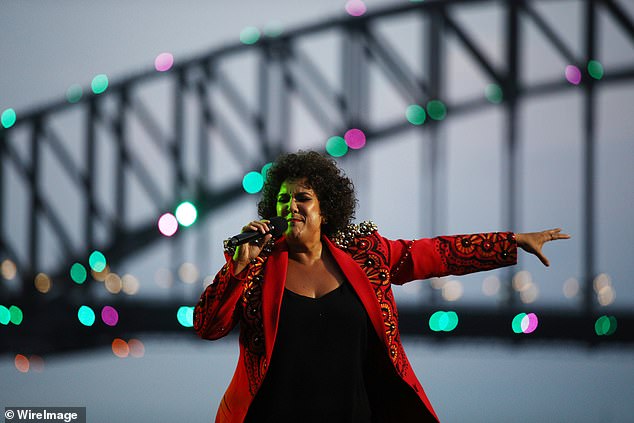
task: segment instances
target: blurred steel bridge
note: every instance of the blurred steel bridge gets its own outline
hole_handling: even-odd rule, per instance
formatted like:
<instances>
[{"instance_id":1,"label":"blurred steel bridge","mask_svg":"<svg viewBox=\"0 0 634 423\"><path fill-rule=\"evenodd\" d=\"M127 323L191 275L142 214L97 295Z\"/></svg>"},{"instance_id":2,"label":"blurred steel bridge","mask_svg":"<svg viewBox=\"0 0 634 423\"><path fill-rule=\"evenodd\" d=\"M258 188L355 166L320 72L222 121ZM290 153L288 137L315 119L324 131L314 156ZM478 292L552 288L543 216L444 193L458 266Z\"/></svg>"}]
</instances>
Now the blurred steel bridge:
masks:
<instances>
[{"instance_id":1,"label":"blurred steel bridge","mask_svg":"<svg viewBox=\"0 0 634 423\"><path fill-rule=\"evenodd\" d=\"M518 104L530 97L552 95L574 87L558 74L540 84L523 82L521 52L523 24L535 27L562 60L581 69L583 100L583 173L584 271L582 278L583 298L576 310L542 310L539 329L529 339L509 332L509 321L519 308L517 293L512 290L510 270L502 282L506 290L505 300L493 308L468 308L451 305L461 316L460 326L450 334L429 332L424 319L439 306L433 303L410 308L401 307L401 328L404 333L426 333L438 339L460 337L502 338L514 341L528 339L630 344L634 339L633 313L617 314L619 328L613 336L597 337L593 325L600 312L592 287L595 270L595 194L596 96L604 85L634 81L634 65L606 69L602 79L593 79L585 68L590 60L599 56L599 14L634 44L634 23L617 0L577 1L582 12L578 26L585 39L582 54L576 53L537 9L538 1L431 0L374 10L359 17L346 16L263 37L253 45L237 44L223 46L198 57L178 61L169 72L148 71L110 82L106 92L98 95L86 92L78 103L62 100L20 113L14 127L0 129L0 259L16 263L18 286L0 283L0 306L19 305L24 315L23 323L0 326L0 352L51 353L110 344L113 337L146 332L190 332L173 318L182 301L113 297L107 302L117 308L122 317L119 326L84 327L76 320L79 304L100 305L88 284L74 284L67 275L72 262L86 263L88 254L96 248L104 253L111 267L163 239L156 227L156 217L185 199L196 203L200 219L244 197L241 175L274 159L279 153L294 149L287 136L295 118L290 99L298 101L324 133L342 134L351 127L363 130L369 144L387 141L393 135L412 130L412 125L403 118L377 125L368 114L374 86L368 82L371 68L389 80L389 88L406 103L423 105L433 99L443 100L452 118L486 107L498 107L504 110L504 158L502 162L504 227L514 228L518 213L518 177L513 171L520 159L518 145ZM496 106L482 96L446 101L446 38L453 37L474 66L503 93L503 101ZM492 60L472 32L455 17L460 9L495 6L505 19L500 38L506 41L502 65ZM422 72L415 71L376 26L393 19L411 18L420 24L419 51L423 59ZM435 205L440 202L443 156L437 131L443 121L430 120L419 128L429 140L424 178L429 184L426 201ZM325 36L336 38L340 66L338 87L323 74L301 43ZM256 83L255 96L247 99L224 68L225 63L248 57L255 65L245 70ZM35 289L34 280L43 271L53 283L46 295ZM433 205L428 223L433 233L439 222L440 207ZM149 201L146 213L140 217L134 205L140 195ZM214 162L217 150L232 161ZM179 234L172 239L174 253L179 254ZM343 160L363 160L362 150ZM60 203L60 190L74 200ZM22 218L24 230L15 222Z\"/></svg>"}]
</instances>

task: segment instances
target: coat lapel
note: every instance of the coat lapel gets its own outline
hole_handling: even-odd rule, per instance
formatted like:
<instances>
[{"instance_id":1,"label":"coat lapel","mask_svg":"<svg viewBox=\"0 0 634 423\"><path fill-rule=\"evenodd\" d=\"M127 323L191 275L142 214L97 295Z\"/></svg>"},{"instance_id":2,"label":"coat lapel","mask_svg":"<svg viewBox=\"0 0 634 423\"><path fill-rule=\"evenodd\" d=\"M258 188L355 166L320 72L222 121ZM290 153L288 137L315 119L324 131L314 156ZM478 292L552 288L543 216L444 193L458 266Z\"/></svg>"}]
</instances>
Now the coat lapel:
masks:
<instances>
[{"instance_id":1,"label":"coat lapel","mask_svg":"<svg viewBox=\"0 0 634 423\"><path fill-rule=\"evenodd\" d=\"M262 285L262 314L264 335L266 340L265 347L267 360L270 360L277 332L280 310L284 289L288 263L288 253L285 242L278 242L275 249L268 258L266 267L264 271L264 277Z\"/></svg>"},{"instance_id":2,"label":"coat lapel","mask_svg":"<svg viewBox=\"0 0 634 423\"><path fill-rule=\"evenodd\" d=\"M334 245L325 235L323 239L330 252L363 304L366 311L379 338L383 341L384 345L388 344L385 332L384 323L381 310L374 291L368 278L359 265L346 253Z\"/></svg>"}]
</instances>

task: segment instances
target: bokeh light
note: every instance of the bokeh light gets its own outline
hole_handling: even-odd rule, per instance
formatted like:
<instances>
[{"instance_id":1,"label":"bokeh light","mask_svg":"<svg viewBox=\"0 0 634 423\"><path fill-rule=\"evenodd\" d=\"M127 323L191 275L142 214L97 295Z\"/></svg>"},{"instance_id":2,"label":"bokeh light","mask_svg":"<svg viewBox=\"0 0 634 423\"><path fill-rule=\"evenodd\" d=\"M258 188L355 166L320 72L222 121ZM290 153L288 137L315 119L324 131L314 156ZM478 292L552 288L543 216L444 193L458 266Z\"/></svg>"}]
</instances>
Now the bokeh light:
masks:
<instances>
[{"instance_id":1,"label":"bokeh light","mask_svg":"<svg viewBox=\"0 0 634 423\"><path fill-rule=\"evenodd\" d=\"M175 211L175 216L178 222L183 226L188 227L192 225L197 219L197 210L193 203L188 201L184 201L178 205Z\"/></svg>"},{"instance_id":2,"label":"bokeh light","mask_svg":"<svg viewBox=\"0 0 634 423\"><path fill-rule=\"evenodd\" d=\"M41 356L37 355L32 355L29 357L30 369L33 371L39 373L43 372L44 368L44 360Z\"/></svg>"},{"instance_id":3,"label":"bokeh light","mask_svg":"<svg viewBox=\"0 0 634 423\"><path fill-rule=\"evenodd\" d=\"M106 90L108 86L108 77L104 74L99 74L94 77L91 83L91 88L94 94L100 94L106 91Z\"/></svg>"},{"instance_id":4,"label":"bokeh light","mask_svg":"<svg viewBox=\"0 0 634 423\"><path fill-rule=\"evenodd\" d=\"M579 281L575 278L569 278L564 282L563 287L563 292L565 297L570 299L576 297L579 293L580 289L580 285Z\"/></svg>"},{"instance_id":5,"label":"bokeh light","mask_svg":"<svg viewBox=\"0 0 634 423\"><path fill-rule=\"evenodd\" d=\"M263 187L264 179L261 173L253 171L246 174L243 178L242 184L245 191L250 194L254 194L260 192Z\"/></svg>"},{"instance_id":6,"label":"bokeh light","mask_svg":"<svg viewBox=\"0 0 634 423\"><path fill-rule=\"evenodd\" d=\"M22 323L23 319L23 314L22 310L18 307L14 305L13 305L9 307L10 318L10 322L14 324L15 325L19 325Z\"/></svg>"},{"instance_id":7,"label":"bokeh light","mask_svg":"<svg viewBox=\"0 0 634 423\"><path fill-rule=\"evenodd\" d=\"M356 129L351 129L347 131L344 135L344 139L348 147L355 149L360 149L364 147L366 143L366 137L363 131Z\"/></svg>"},{"instance_id":8,"label":"bokeh light","mask_svg":"<svg viewBox=\"0 0 634 423\"><path fill-rule=\"evenodd\" d=\"M69 103L76 103L80 101L83 95L83 90L81 86L77 84L73 84L67 89L66 94L66 98Z\"/></svg>"},{"instance_id":9,"label":"bokeh light","mask_svg":"<svg viewBox=\"0 0 634 423\"><path fill-rule=\"evenodd\" d=\"M607 306L613 304L616 298L616 292L612 284L612 281L609 275L605 273L601 273L595 277L593 281L593 287L597 295L597 300L601 306Z\"/></svg>"},{"instance_id":10,"label":"bokeh light","mask_svg":"<svg viewBox=\"0 0 634 423\"><path fill-rule=\"evenodd\" d=\"M406 117L409 123L416 125L421 125L425 122L426 118L426 113L423 107L419 105L414 104L408 106L406 110Z\"/></svg>"},{"instance_id":11,"label":"bokeh light","mask_svg":"<svg viewBox=\"0 0 634 423\"><path fill-rule=\"evenodd\" d=\"M38 273L35 278L34 283L36 290L37 290L41 293L45 294L49 292L51 288L52 284L50 277L47 274L43 273Z\"/></svg>"},{"instance_id":12,"label":"bokeh light","mask_svg":"<svg viewBox=\"0 0 634 423\"><path fill-rule=\"evenodd\" d=\"M2 305L0 305L0 324L4 325L8 325L10 321L11 315L9 311L9 309Z\"/></svg>"},{"instance_id":13,"label":"bokeh light","mask_svg":"<svg viewBox=\"0 0 634 423\"><path fill-rule=\"evenodd\" d=\"M280 22L276 21L273 21L266 24L263 29L263 33L268 37L272 38L280 36L284 31L284 27L283 26Z\"/></svg>"},{"instance_id":14,"label":"bokeh light","mask_svg":"<svg viewBox=\"0 0 634 423\"><path fill-rule=\"evenodd\" d=\"M15 110L13 108L9 108L4 110L0 116L0 121L3 127L8 129L14 125L17 119Z\"/></svg>"},{"instance_id":15,"label":"bokeh light","mask_svg":"<svg viewBox=\"0 0 634 423\"><path fill-rule=\"evenodd\" d=\"M518 334L523 333L522 327L522 323L523 319L528 315L525 313L518 313L513 319L511 324L513 332Z\"/></svg>"},{"instance_id":16,"label":"bokeh light","mask_svg":"<svg viewBox=\"0 0 634 423\"><path fill-rule=\"evenodd\" d=\"M104 282L106 278L110 272L110 268L107 264L106 267L102 270L98 272L92 269L91 270L91 274L93 278L95 281Z\"/></svg>"},{"instance_id":17,"label":"bokeh light","mask_svg":"<svg viewBox=\"0 0 634 423\"><path fill-rule=\"evenodd\" d=\"M455 280L450 280L443 284L442 289L442 296L445 300L450 302L459 300L462 296L464 291L462 283L460 281L453 279Z\"/></svg>"},{"instance_id":18,"label":"bokeh light","mask_svg":"<svg viewBox=\"0 0 634 423\"><path fill-rule=\"evenodd\" d=\"M326 149L327 153L334 157L341 157L345 155L348 151L348 146L343 138L339 136L334 136L329 138L326 144Z\"/></svg>"},{"instance_id":19,"label":"bokeh light","mask_svg":"<svg viewBox=\"0 0 634 423\"><path fill-rule=\"evenodd\" d=\"M588 63L587 68L589 75L593 78L598 80L602 79L602 78L604 74L604 69L602 65L599 61L594 60L590 60Z\"/></svg>"},{"instance_id":20,"label":"bokeh light","mask_svg":"<svg viewBox=\"0 0 634 423\"><path fill-rule=\"evenodd\" d=\"M535 313L529 313L522 319L521 326L522 330L525 334L529 334L534 332L536 329L538 325L538 319Z\"/></svg>"},{"instance_id":21,"label":"bokeh light","mask_svg":"<svg viewBox=\"0 0 634 423\"><path fill-rule=\"evenodd\" d=\"M267 163L262 167L261 172L260 172L262 176L264 181L266 181L268 172L272 166L272 162L268 162L270 163Z\"/></svg>"},{"instance_id":22,"label":"bokeh light","mask_svg":"<svg viewBox=\"0 0 634 423\"><path fill-rule=\"evenodd\" d=\"M111 272L106 277L104 281L104 285L107 291L112 294L119 294L123 287L123 283L122 280L118 274Z\"/></svg>"},{"instance_id":23,"label":"bokeh light","mask_svg":"<svg viewBox=\"0 0 634 423\"><path fill-rule=\"evenodd\" d=\"M609 316L603 315L598 318L595 323L595 333L600 336L608 336L614 334L617 328L617 319L613 316Z\"/></svg>"},{"instance_id":24,"label":"bokeh light","mask_svg":"<svg viewBox=\"0 0 634 423\"><path fill-rule=\"evenodd\" d=\"M356 17L361 16L366 13L367 9L365 3L361 0L348 0L345 6L345 9L348 14Z\"/></svg>"},{"instance_id":25,"label":"bokeh light","mask_svg":"<svg viewBox=\"0 0 634 423\"><path fill-rule=\"evenodd\" d=\"M138 279L134 276L130 274L125 274L122 278L122 283L123 287L122 288L124 292L129 295L134 295L139 292L140 287L140 283Z\"/></svg>"},{"instance_id":26,"label":"bokeh light","mask_svg":"<svg viewBox=\"0 0 634 423\"><path fill-rule=\"evenodd\" d=\"M490 84L486 87L485 91L485 95L488 101L492 103L497 104L501 103L503 99L503 92L500 86L496 84Z\"/></svg>"},{"instance_id":27,"label":"bokeh light","mask_svg":"<svg viewBox=\"0 0 634 423\"><path fill-rule=\"evenodd\" d=\"M442 120L446 117L447 113L447 109L444 103L438 100L432 100L427 103L427 112L430 118L438 121Z\"/></svg>"},{"instance_id":28,"label":"bokeh light","mask_svg":"<svg viewBox=\"0 0 634 423\"><path fill-rule=\"evenodd\" d=\"M581 81L582 76L580 71L579 68L573 65L568 65L565 69L565 77L568 82L575 85L578 85Z\"/></svg>"},{"instance_id":29,"label":"bokeh light","mask_svg":"<svg viewBox=\"0 0 634 423\"><path fill-rule=\"evenodd\" d=\"M104 254L96 250L91 253L89 257L89 262L90 268L96 272L102 272L106 267L107 262Z\"/></svg>"},{"instance_id":30,"label":"bokeh light","mask_svg":"<svg viewBox=\"0 0 634 423\"><path fill-rule=\"evenodd\" d=\"M180 324L185 327L193 327L193 315L194 307L188 306L180 306L177 312L177 319Z\"/></svg>"},{"instance_id":31,"label":"bokeh light","mask_svg":"<svg viewBox=\"0 0 634 423\"><path fill-rule=\"evenodd\" d=\"M74 282L78 284L82 284L86 281L87 277L87 271L85 267L81 264L79 263L74 263L71 267L70 272L70 276L73 281Z\"/></svg>"},{"instance_id":32,"label":"bokeh light","mask_svg":"<svg viewBox=\"0 0 634 423\"><path fill-rule=\"evenodd\" d=\"M199 270L195 264L189 262L185 262L179 266L178 273L180 280L188 284L193 284L198 280L199 276Z\"/></svg>"},{"instance_id":33,"label":"bokeh light","mask_svg":"<svg viewBox=\"0 0 634 423\"><path fill-rule=\"evenodd\" d=\"M25 373L29 371L30 364L28 358L25 356L21 354L16 354L14 361L15 366L17 370L23 373Z\"/></svg>"},{"instance_id":34,"label":"bokeh light","mask_svg":"<svg viewBox=\"0 0 634 423\"><path fill-rule=\"evenodd\" d=\"M123 358L127 357L129 355L130 351L128 344L123 340L119 338L115 338L113 341L111 346L113 351L114 355L118 357Z\"/></svg>"},{"instance_id":35,"label":"bokeh light","mask_svg":"<svg viewBox=\"0 0 634 423\"><path fill-rule=\"evenodd\" d=\"M128 342L129 349L131 357L139 358L143 357L145 352L145 348L143 342L137 339L132 338Z\"/></svg>"},{"instance_id":36,"label":"bokeh light","mask_svg":"<svg viewBox=\"0 0 634 423\"><path fill-rule=\"evenodd\" d=\"M255 44L259 40L261 35L259 30L257 27L249 26L241 30L239 38L243 44L250 45Z\"/></svg>"},{"instance_id":37,"label":"bokeh light","mask_svg":"<svg viewBox=\"0 0 634 423\"><path fill-rule=\"evenodd\" d=\"M167 52L158 54L154 61L154 66L157 71L162 72L169 71L172 67L174 62L174 58L172 54Z\"/></svg>"},{"instance_id":38,"label":"bokeh light","mask_svg":"<svg viewBox=\"0 0 634 423\"><path fill-rule=\"evenodd\" d=\"M162 214L158 220L158 228L160 233L166 237L170 237L175 234L178 229L178 222L175 216L171 213Z\"/></svg>"},{"instance_id":39,"label":"bokeh light","mask_svg":"<svg viewBox=\"0 0 634 423\"><path fill-rule=\"evenodd\" d=\"M436 332L444 331L447 332L453 331L458 325L458 316L456 312L452 311L437 311L433 313L429 320L429 325L430 329Z\"/></svg>"},{"instance_id":40,"label":"bokeh light","mask_svg":"<svg viewBox=\"0 0 634 423\"><path fill-rule=\"evenodd\" d=\"M102 320L106 325L110 326L114 326L117 325L119 318L118 312L117 311L114 307L110 306L105 306L102 308L101 315Z\"/></svg>"},{"instance_id":41,"label":"bokeh light","mask_svg":"<svg viewBox=\"0 0 634 423\"><path fill-rule=\"evenodd\" d=\"M6 280L13 280L17 273L17 266L12 260L8 259L4 259L0 266L0 273L2 278Z\"/></svg>"},{"instance_id":42,"label":"bokeh light","mask_svg":"<svg viewBox=\"0 0 634 423\"><path fill-rule=\"evenodd\" d=\"M501 282L498 276L494 275L486 277L483 281L482 288L482 292L487 296L494 296L498 294L501 287Z\"/></svg>"},{"instance_id":43,"label":"bokeh light","mask_svg":"<svg viewBox=\"0 0 634 423\"><path fill-rule=\"evenodd\" d=\"M93 310L89 306L83 305L78 309L77 317L81 324L85 326L92 326L95 321L95 314Z\"/></svg>"}]
</instances>

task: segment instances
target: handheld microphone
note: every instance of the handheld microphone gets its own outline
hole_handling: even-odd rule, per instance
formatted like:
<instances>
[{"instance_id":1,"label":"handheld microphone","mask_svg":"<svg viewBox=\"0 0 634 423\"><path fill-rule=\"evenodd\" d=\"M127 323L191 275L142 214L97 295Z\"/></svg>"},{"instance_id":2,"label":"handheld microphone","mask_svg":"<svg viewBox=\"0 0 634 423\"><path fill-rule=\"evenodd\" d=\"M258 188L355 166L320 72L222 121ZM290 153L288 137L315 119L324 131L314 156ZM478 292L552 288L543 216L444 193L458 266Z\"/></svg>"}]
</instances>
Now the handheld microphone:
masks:
<instances>
[{"instance_id":1,"label":"handheld microphone","mask_svg":"<svg viewBox=\"0 0 634 423\"><path fill-rule=\"evenodd\" d=\"M224 241L225 247L236 247L242 244L254 241L264 237L270 233L274 238L281 236L285 232L288 227L288 222L282 217L277 216L270 219L268 224L270 231L266 233L262 233L258 231L249 231L238 234Z\"/></svg>"}]
</instances>

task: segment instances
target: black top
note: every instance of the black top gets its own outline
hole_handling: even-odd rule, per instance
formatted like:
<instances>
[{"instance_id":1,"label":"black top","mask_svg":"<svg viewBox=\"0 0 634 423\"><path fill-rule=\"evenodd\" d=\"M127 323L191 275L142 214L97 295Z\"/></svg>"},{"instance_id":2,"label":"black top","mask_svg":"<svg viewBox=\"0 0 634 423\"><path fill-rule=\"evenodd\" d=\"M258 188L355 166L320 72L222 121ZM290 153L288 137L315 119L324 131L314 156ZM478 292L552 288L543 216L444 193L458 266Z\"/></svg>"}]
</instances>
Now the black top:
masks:
<instances>
[{"instance_id":1,"label":"black top","mask_svg":"<svg viewBox=\"0 0 634 423\"><path fill-rule=\"evenodd\" d=\"M359 422L370 422L370 407L364 381L364 371L370 322L362 304L348 283L343 283L340 287L316 299L303 296L286 289L283 296L276 340L268 372L248 412L245 422Z\"/></svg>"}]
</instances>

